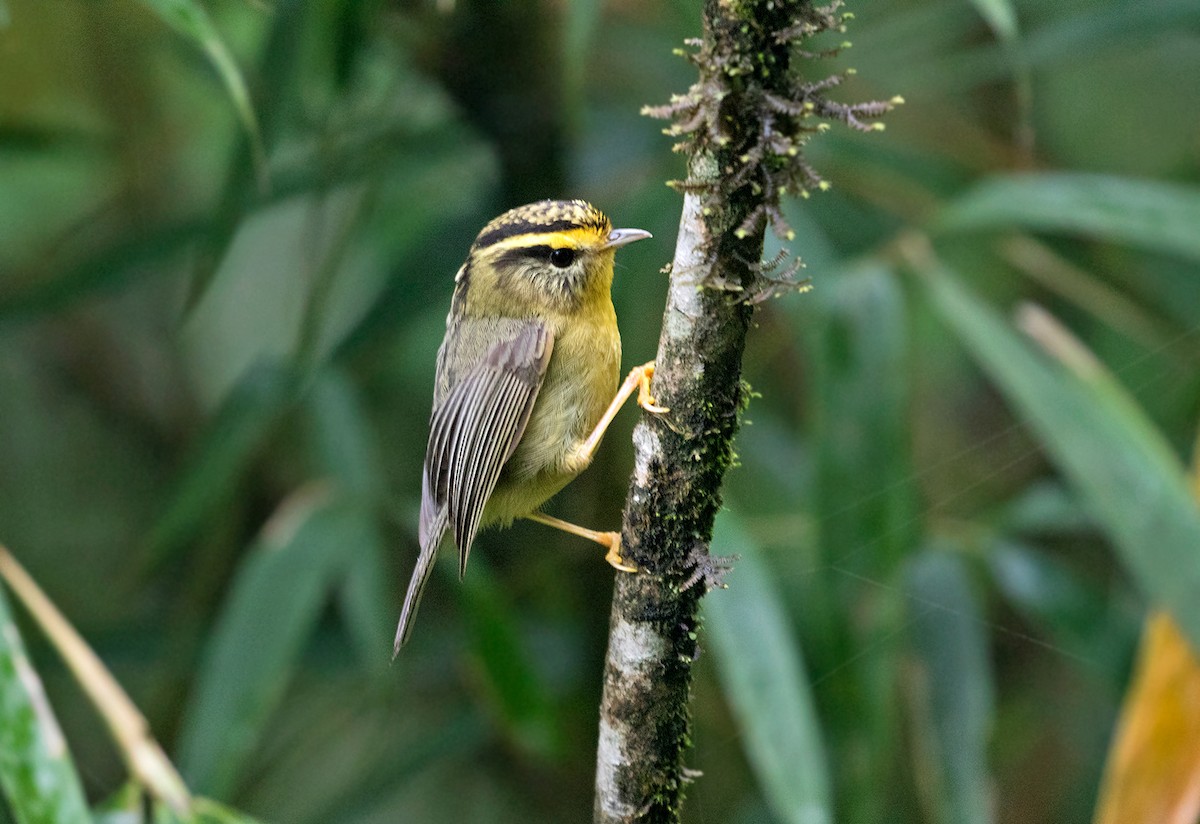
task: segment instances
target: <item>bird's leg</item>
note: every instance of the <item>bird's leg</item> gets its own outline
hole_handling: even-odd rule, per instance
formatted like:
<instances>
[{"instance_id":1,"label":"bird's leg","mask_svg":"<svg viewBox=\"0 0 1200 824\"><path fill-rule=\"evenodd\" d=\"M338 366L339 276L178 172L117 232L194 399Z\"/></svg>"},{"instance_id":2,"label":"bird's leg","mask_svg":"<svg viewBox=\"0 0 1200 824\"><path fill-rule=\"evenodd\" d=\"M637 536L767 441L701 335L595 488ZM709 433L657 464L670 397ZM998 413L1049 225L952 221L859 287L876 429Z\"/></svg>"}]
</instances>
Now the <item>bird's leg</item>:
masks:
<instances>
[{"instance_id":1,"label":"bird's leg","mask_svg":"<svg viewBox=\"0 0 1200 824\"><path fill-rule=\"evenodd\" d=\"M584 466L589 464L593 455L608 427L619 411L636 389L638 393L637 405L653 414L664 414L670 410L666 407L658 406L650 392L650 384L655 368L654 362L649 362L633 369L619 388L613 400L592 432L576 451L574 459Z\"/></svg>"},{"instance_id":2,"label":"bird's leg","mask_svg":"<svg viewBox=\"0 0 1200 824\"><path fill-rule=\"evenodd\" d=\"M619 388L613 400L590 435L580 444L571 457L570 463L577 471L590 464L592 457L608 427L619 411L636 389L638 393L637 405L654 414L668 413L668 408L657 405L650 391L650 381L654 373L654 363L650 362L634 368ZM637 568L625 562L621 554L621 538L619 532L603 532L584 528L536 511L525 518L591 540L609 548L605 558L615 569L627 572L638 572Z\"/></svg>"},{"instance_id":3,"label":"bird's leg","mask_svg":"<svg viewBox=\"0 0 1200 824\"><path fill-rule=\"evenodd\" d=\"M621 554L621 537L619 532L604 532L588 529L539 512L535 512L523 517L528 519L598 543L609 548L604 560L618 570L633 573L638 571L637 567L626 563Z\"/></svg>"}]
</instances>

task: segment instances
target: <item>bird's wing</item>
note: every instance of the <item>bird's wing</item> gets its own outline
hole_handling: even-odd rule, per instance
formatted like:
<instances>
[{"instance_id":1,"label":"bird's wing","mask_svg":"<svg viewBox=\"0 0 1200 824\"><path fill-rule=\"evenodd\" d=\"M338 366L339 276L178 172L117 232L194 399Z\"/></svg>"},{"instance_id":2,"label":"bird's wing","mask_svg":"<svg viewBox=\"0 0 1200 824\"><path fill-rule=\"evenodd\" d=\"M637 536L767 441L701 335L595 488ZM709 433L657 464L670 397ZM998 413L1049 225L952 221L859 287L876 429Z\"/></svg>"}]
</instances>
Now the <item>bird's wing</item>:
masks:
<instances>
[{"instance_id":1,"label":"bird's wing","mask_svg":"<svg viewBox=\"0 0 1200 824\"><path fill-rule=\"evenodd\" d=\"M522 324L514 336L487 349L480 361L452 384L433 413L423 475L420 523L421 552L407 593L397 634L396 650L406 641L413 617L439 545L446 529L451 529L459 551L460 577L465 571L466 561L485 506L494 489L503 466L521 438L545 374L553 346L553 334L539 323L531 322Z\"/></svg>"},{"instance_id":2,"label":"bird's wing","mask_svg":"<svg viewBox=\"0 0 1200 824\"><path fill-rule=\"evenodd\" d=\"M424 469L427 482L426 490L437 509L444 508L460 554L460 576L465 570L466 560L486 502L493 491L503 465L520 439L543 379L553 346L553 335L540 324L529 323L514 337L490 347L479 364L457 381L433 415Z\"/></svg>"}]
</instances>

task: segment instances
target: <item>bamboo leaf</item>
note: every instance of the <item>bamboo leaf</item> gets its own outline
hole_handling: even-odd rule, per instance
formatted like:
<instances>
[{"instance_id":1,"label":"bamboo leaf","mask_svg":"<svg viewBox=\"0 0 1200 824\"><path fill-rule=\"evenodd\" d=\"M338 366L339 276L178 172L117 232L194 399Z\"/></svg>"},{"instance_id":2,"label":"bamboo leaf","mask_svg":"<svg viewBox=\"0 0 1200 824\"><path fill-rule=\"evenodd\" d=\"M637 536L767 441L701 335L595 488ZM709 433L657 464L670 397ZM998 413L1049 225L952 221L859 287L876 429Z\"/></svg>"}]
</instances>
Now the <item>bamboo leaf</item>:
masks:
<instances>
[{"instance_id":1,"label":"bamboo leaf","mask_svg":"<svg viewBox=\"0 0 1200 824\"><path fill-rule=\"evenodd\" d=\"M305 399L312 436L313 459L322 476L335 479L340 493L367 510L381 498L384 485L383 472L378 460L379 448L356 387L340 369L329 367L319 371ZM367 529L364 523L362 541L353 554L347 573L337 592L338 604L349 634L365 670L380 675L388 671L388 657L380 652L390 649L392 632L389 624L395 619L394 608L386 583L389 579L384 541L377 528Z\"/></svg>"},{"instance_id":2,"label":"bamboo leaf","mask_svg":"<svg viewBox=\"0 0 1200 824\"><path fill-rule=\"evenodd\" d=\"M0 588L0 784L9 809L19 824L86 824L91 821L79 777L75 769L62 732L50 706L40 678L30 662L21 637L8 606L4 592Z\"/></svg>"},{"instance_id":3,"label":"bamboo leaf","mask_svg":"<svg viewBox=\"0 0 1200 824\"><path fill-rule=\"evenodd\" d=\"M144 790L134 781L130 780L92 809L93 824L145 824L146 820L144 811L145 801Z\"/></svg>"},{"instance_id":4,"label":"bamboo leaf","mask_svg":"<svg viewBox=\"0 0 1200 824\"><path fill-rule=\"evenodd\" d=\"M1010 41L1016 38L1017 32L1017 20L1015 10L1010 0L971 0L976 9L1000 40Z\"/></svg>"},{"instance_id":5,"label":"bamboo leaf","mask_svg":"<svg viewBox=\"0 0 1200 824\"><path fill-rule=\"evenodd\" d=\"M835 783L848 801L840 811L847 822L874 822L886 816L886 798L870 790L888 779L901 747L896 699L901 647L894 625L904 610L898 586L863 587L863 580L894 582L899 562L913 550L918 526L916 485L910 457L909 340L905 300L893 271L881 265L866 265L841 271L810 296L812 319L800 327L810 330L812 361L808 394L811 398L815 479L810 497L822 559L837 559L835 569L820 563L819 572L801 577L806 653L815 671L832 672L824 688L841 697L843 723L837 739ZM862 649L872 649L871 655L855 655ZM858 616L847 622L847 611Z\"/></svg>"},{"instance_id":6,"label":"bamboo leaf","mask_svg":"<svg viewBox=\"0 0 1200 824\"><path fill-rule=\"evenodd\" d=\"M239 479L256 452L274 429L293 397L294 383L290 372L278 366L263 363L250 370L230 393L210 423L188 460L164 512L154 527L150 540L150 549L155 562L183 547L199 531L204 520L236 494Z\"/></svg>"},{"instance_id":7,"label":"bamboo leaf","mask_svg":"<svg viewBox=\"0 0 1200 824\"><path fill-rule=\"evenodd\" d=\"M195 0L141 0L145 5L176 31L191 41L205 53L225 86L250 141L256 169L265 184L266 159L261 130L244 76L203 5Z\"/></svg>"},{"instance_id":8,"label":"bamboo leaf","mask_svg":"<svg viewBox=\"0 0 1200 824\"><path fill-rule=\"evenodd\" d=\"M725 697L745 734L741 740L769 805L780 820L793 824L828 824L833 821L828 771L811 690L805 678L800 642L790 624L784 604L757 549L737 519L725 511L716 521L713 539L713 554L739 553L741 557L725 591L715 592L703 601L703 611Z\"/></svg>"},{"instance_id":9,"label":"bamboo leaf","mask_svg":"<svg viewBox=\"0 0 1200 824\"><path fill-rule=\"evenodd\" d=\"M295 78L301 61L298 54L314 5L300 0L278 0L273 6L273 11L255 71L263 143L273 143L278 137L284 119L283 112L293 100ZM250 140L238 146L236 154L225 170L225 179L215 211L216 221L200 248L185 301L185 314L190 314L202 300L217 275L217 270L237 232L247 207L256 194L269 194L259 155L261 150ZM324 189L330 178L317 188ZM252 181L257 176L257 185Z\"/></svg>"},{"instance_id":10,"label":"bamboo leaf","mask_svg":"<svg viewBox=\"0 0 1200 824\"><path fill-rule=\"evenodd\" d=\"M211 799L202 797L194 799L193 814L188 820L188 824L259 824L259 820Z\"/></svg>"},{"instance_id":11,"label":"bamboo leaf","mask_svg":"<svg viewBox=\"0 0 1200 824\"><path fill-rule=\"evenodd\" d=\"M1166 613L1154 612L1146 624L1135 674L1124 702L1117 735L1111 749L1095 817L1096 824L1125 824L1129 822L1162 822L1166 824L1190 824L1200 818L1200 794L1196 789L1200 776L1200 752L1195 745L1200 735L1200 715L1195 708L1200 699L1200 658Z\"/></svg>"},{"instance_id":12,"label":"bamboo leaf","mask_svg":"<svg viewBox=\"0 0 1200 824\"><path fill-rule=\"evenodd\" d=\"M179 763L191 786L210 796L227 796L233 789L267 719L279 701L302 645L313 629L331 587L343 571L349 555L367 539L375 524L358 509L338 505L323 485L301 489L281 505L236 576L233 588L219 615L200 668L193 697L186 710L180 740Z\"/></svg>"},{"instance_id":13,"label":"bamboo leaf","mask_svg":"<svg viewBox=\"0 0 1200 824\"><path fill-rule=\"evenodd\" d=\"M323 321L326 311L332 308L329 289L337 277L363 202L362 186L350 186L317 195L297 197L246 215L232 236L210 285L189 315L183 329L183 341L193 381L202 400L209 404L221 399L255 364L286 357L307 364L315 360L317 345L329 330ZM344 318L339 321L352 324L357 318Z\"/></svg>"},{"instance_id":14,"label":"bamboo leaf","mask_svg":"<svg viewBox=\"0 0 1200 824\"><path fill-rule=\"evenodd\" d=\"M510 735L520 747L549 761L561 756L564 743L563 733L545 682L531 661L511 607L504 597L504 593L484 563L474 563L473 569L463 583L463 597L465 621L476 663L494 709Z\"/></svg>"},{"instance_id":15,"label":"bamboo leaf","mask_svg":"<svg viewBox=\"0 0 1200 824\"><path fill-rule=\"evenodd\" d=\"M1015 498L1005 504L998 515L997 524L1003 531L1018 534L1069 534L1094 529L1094 523L1074 496L1058 482L1046 481L1031 484Z\"/></svg>"},{"instance_id":16,"label":"bamboo leaf","mask_svg":"<svg viewBox=\"0 0 1200 824\"><path fill-rule=\"evenodd\" d=\"M998 537L990 543L985 558L991 582L1011 607L1048 639L1058 656L1068 656L1085 665L1089 672L1107 675L1115 685L1127 677L1130 653L1136 642L1137 618L1108 590L1089 587L1079 575L1054 554L1025 545L1016 538Z\"/></svg>"},{"instance_id":17,"label":"bamboo leaf","mask_svg":"<svg viewBox=\"0 0 1200 824\"><path fill-rule=\"evenodd\" d=\"M1183 30L1196 24L1198 18L1196 4L1191 0L1158 0L1147 4L1112 3L1099 4L1084 14L1068 14L1030 33L1025 47L1030 62L1043 68L1056 63L1090 58L1102 50L1148 43L1171 32Z\"/></svg>"},{"instance_id":18,"label":"bamboo leaf","mask_svg":"<svg viewBox=\"0 0 1200 824\"><path fill-rule=\"evenodd\" d=\"M1200 699L1200 658L1194 645L1189 645L1170 616L1155 610L1145 624L1135 675L1125 697L1116 736L1111 746L1095 814L1095 824L1122 824L1126 822L1149 821L1185 824L1200 820L1200 794L1196 790L1200 776L1200 752L1194 744L1200 736L1200 713L1195 712ZM1200 499L1200 444L1198 440L1192 478L1195 498Z\"/></svg>"},{"instance_id":19,"label":"bamboo leaf","mask_svg":"<svg viewBox=\"0 0 1200 824\"><path fill-rule=\"evenodd\" d=\"M908 336L904 298L893 272L883 267L870 266L838 273L837 279L813 291L807 328L812 329L813 369L812 391L815 420L816 477L813 491L822 544L831 557L857 556L870 575L887 575L915 541L915 488L908 448Z\"/></svg>"},{"instance_id":20,"label":"bamboo leaf","mask_svg":"<svg viewBox=\"0 0 1200 824\"><path fill-rule=\"evenodd\" d=\"M1078 234L1200 260L1200 187L1083 173L1041 173L1000 177L984 181L944 208L936 227L943 232L1021 228L1044 231Z\"/></svg>"},{"instance_id":21,"label":"bamboo leaf","mask_svg":"<svg viewBox=\"0 0 1200 824\"><path fill-rule=\"evenodd\" d=\"M583 129L583 102L586 98L587 62L600 18L600 3L595 0L577 0L566 6L562 56L564 96L569 122L578 129Z\"/></svg>"},{"instance_id":22,"label":"bamboo leaf","mask_svg":"<svg viewBox=\"0 0 1200 824\"><path fill-rule=\"evenodd\" d=\"M912 644L919 667L913 680L918 756L924 761L919 771L931 779L921 785L928 789L931 820L948 824L986 824L993 820L988 790L990 779L986 756L994 710L993 677L989 661L988 639L977 597L971 587L963 560L949 551L929 549L913 559L907 572Z\"/></svg>"},{"instance_id":23,"label":"bamboo leaf","mask_svg":"<svg viewBox=\"0 0 1200 824\"><path fill-rule=\"evenodd\" d=\"M1068 479L1148 599L1169 609L1193 643L1200 647L1200 575L1200 513L1190 495L1181 464L1163 438L1125 392L1103 369L1079 363L1076 369L1066 368L1032 347L947 272L930 263L924 281L936 310L1039 438L1047 453Z\"/></svg>"},{"instance_id":24,"label":"bamboo leaf","mask_svg":"<svg viewBox=\"0 0 1200 824\"><path fill-rule=\"evenodd\" d=\"M386 555L388 548L378 530L363 533L363 544L355 551L346 575L337 592L338 606L348 633L365 671L382 677L389 671L387 652L391 649L397 606L388 587L392 572L388 565Z\"/></svg>"},{"instance_id":25,"label":"bamboo leaf","mask_svg":"<svg viewBox=\"0 0 1200 824\"><path fill-rule=\"evenodd\" d=\"M310 417L315 460L322 472L337 479L340 489L366 503L381 495L384 486L383 471L378 461L379 449L367 418L359 392L343 371L336 368L328 368L319 372L305 401Z\"/></svg>"}]
</instances>

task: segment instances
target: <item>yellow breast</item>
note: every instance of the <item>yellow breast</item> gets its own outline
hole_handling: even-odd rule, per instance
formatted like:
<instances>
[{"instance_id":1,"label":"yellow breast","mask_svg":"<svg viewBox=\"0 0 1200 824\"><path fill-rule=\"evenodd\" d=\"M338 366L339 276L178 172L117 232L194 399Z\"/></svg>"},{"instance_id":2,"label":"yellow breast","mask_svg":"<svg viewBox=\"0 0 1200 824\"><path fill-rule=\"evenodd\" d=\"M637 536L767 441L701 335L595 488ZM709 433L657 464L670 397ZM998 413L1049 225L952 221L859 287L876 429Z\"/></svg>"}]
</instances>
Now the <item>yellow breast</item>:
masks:
<instances>
[{"instance_id":1,"label":"yellow breast","mask_svg":"<svg viewBox=\"0 0 1200 824\"><path fill-rule=\"evenodd\" d=\"M504 522L532 512L569 482L584 467L568 463L569 459L594 429L613 398L619 382L621 347L614 311L609 301L606 312L589 313L595 317L574 317L557 330L552 357L525 431L515 451L506 464L485 512L485 520Z\"/></svg>"}]
</instances>

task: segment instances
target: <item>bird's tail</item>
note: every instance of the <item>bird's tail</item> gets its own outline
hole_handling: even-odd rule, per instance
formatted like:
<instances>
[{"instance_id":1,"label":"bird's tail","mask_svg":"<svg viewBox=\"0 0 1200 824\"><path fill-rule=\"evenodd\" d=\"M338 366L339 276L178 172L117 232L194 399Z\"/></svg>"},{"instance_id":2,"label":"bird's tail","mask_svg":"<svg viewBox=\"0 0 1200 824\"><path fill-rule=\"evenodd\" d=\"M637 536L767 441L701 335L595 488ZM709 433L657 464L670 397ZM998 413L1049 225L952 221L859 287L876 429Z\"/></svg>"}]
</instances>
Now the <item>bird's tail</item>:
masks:
<instances>
[{"instance_id":1,"label":"bird's tail","mask_svg":"<svg viewBox=\"0 0 1200 824\"><path fill-rule=\"evenodd\" d=\"M422 523L421 538L421 550L406 593L394 642L393 659L410 637L415 616L426 584L432 571L437 551L448 525L446 511L444 509L427 523Z\"/></svg>"}]
</instances>

